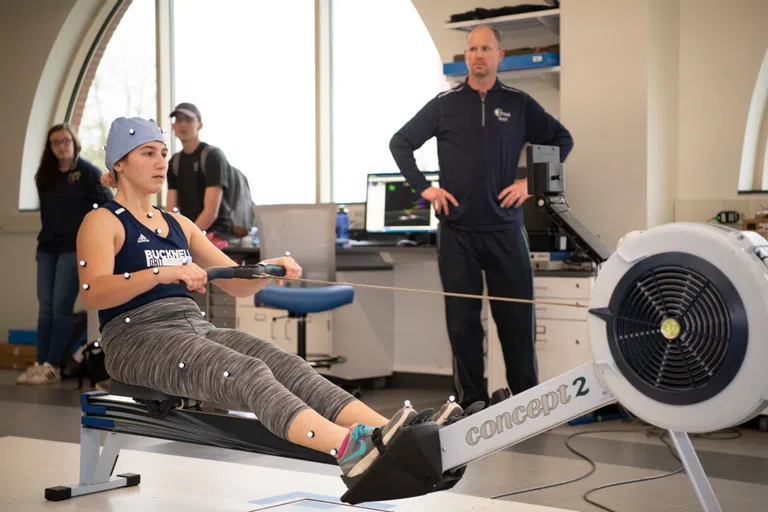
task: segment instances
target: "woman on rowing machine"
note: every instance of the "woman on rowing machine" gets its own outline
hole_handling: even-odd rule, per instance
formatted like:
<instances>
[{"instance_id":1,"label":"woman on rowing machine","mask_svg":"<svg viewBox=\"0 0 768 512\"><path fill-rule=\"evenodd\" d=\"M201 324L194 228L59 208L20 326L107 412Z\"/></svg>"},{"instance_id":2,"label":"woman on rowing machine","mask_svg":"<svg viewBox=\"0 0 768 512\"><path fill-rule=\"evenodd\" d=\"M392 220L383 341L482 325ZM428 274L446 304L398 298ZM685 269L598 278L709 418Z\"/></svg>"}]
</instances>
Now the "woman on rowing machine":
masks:
<instances>
[{"instance_id":1,"label":"woman on rowing machine","mask_svg":"<svg viewBox=\"0 0 768 512\"><path fill-rule=\"evenodd\" d=\"M232 329L220 329L207 322L189 292L204 293L207 277L204 268L237 264L215 247L187 217L151 206L151 197L160 192L167 173L167 149L160 128L151 120L121 117L112 122L106 145L106 173L102 180L117 191L114 200L87 214L78 233L77 246L82 301L88 309L98 309L106 367L112 379L206 402L238 404L253 412L270 432L291 442L336 456L345 477L360 476L379 455L372 440L375 427L380 427L385 446L399 428L414 418L417 412L408 405L387 419L317 373L306 361L261 338ZM248 280L234 279L214 282L224 291L236 297L252 296L267 284L267 279ZM462 414L459 405L449 401L432 417L439 425ZM301 268L291 257L281 257L264 262L285 266L287 278L301 277Z\"/></svg>"}]
</instances>

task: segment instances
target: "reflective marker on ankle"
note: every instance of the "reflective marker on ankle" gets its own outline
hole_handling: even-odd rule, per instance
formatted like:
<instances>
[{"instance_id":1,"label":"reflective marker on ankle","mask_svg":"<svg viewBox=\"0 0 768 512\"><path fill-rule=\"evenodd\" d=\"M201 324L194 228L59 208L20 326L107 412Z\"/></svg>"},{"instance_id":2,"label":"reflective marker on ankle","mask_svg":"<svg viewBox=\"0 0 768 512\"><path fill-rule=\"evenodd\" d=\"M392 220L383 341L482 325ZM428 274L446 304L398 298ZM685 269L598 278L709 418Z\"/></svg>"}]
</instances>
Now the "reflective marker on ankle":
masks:
<instances>
[{"instance_id":1,"label":"reflective marker on ankle","mask_svg":"<svg viewBox=\"0 0 768 512\"><path fill-rule=\"evenodd\" d=\"M449 396L448 402L450 403L455 402L455 397L453 396Z\"/></svg>"},{"instance_id":2,"label":"reflective marker on ankle","mask_svg":"<svg viewBox=\"0 0 768 512\"><path fill-rule=\"evenodd\" d=\"M309 431L307 435L309 438L313 438L315 434L314 433L313 431Z\"/></svg>"},{"instance_id":3,"label":"reflective marker on ankle","mask_svg":"<svg viewBox=\"0 0 768 512\"><path fill-rule=\"evenodd\" d=\"M410 400L406 400L405 399L404 404L406 408L410 408L411 407L411 403Z\"/></svg>"}]
</instances>

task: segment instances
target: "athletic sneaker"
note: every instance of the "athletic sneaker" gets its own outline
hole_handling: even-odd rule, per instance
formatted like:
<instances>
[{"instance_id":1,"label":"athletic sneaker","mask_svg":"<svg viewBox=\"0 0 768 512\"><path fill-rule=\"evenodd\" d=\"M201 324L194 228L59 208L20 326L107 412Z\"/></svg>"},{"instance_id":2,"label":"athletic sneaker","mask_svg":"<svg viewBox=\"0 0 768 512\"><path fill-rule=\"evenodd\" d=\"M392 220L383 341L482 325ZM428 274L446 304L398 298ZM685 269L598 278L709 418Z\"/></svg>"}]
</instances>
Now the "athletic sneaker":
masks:
<instances>
[{"instance_id":1,"label":"athletic sneaker","mask_svg":"<svg viewBox=\"0 0 768 512\"><path fill-rule=\"evenodd\" d=\"M36 362L34 364L26 368L26 370L19 375L16 379L16 384L28 384L31 377L42 369L42 365Z\"/></svg>"},{"instance_id":2,"label":"athletic sneaker","mask_svg":"<svg viewBox=\"0 0 768 512\"><path fill-rule=\"evenodd\" d=\"M432 418L432 420L439 426L449 423L454 419L462 415L464 411L460 405L453 400L449 400L444 404Z\"/></svg>"},{"instance_id":3,"label":"athletic sneaker","mask_svg":"<svg viewBox=\"0 0 768 512\"><path fill-rule=\"evenodd\" d=\"M61 381L61 374L59 368L55 368L49 363L45 361L40 370L33 375L28 380L28 384L38 385L55 383Z\"/></svg>"},{"instance_id":4,"label":"athletic sneaker","mask_svg":"<svg viewBox=\"0 0 768 512\"><path fill-rule=\"evenodd\" d=\"M343 473L347 477L357 477L370 467L380 454L375 444L374 439L378 442L386 446L399 429L417 416L417 413L409 404L393 415L389 422L382 427L371 427L361 424L356 424L350 427L350 431L339 450L338 461Z\"/></svg>"}]
</instances>

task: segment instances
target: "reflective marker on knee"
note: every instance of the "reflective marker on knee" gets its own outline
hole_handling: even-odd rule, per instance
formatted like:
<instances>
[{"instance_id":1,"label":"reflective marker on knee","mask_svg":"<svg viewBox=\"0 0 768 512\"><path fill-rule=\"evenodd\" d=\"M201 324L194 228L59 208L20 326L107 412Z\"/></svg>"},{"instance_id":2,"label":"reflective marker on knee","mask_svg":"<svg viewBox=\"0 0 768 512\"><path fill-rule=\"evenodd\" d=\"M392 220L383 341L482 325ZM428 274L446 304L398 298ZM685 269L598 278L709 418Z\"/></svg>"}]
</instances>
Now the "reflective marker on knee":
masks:
<instances>
[{"instance_id":1,"label":"reflective marker on knee","mask_svg":"<svg viewBox=\"0 0 768 512\"><path fill-rule=\"evenodd\" d=\"M230 377L231 373L229 371L225 371L223 374L224 377L226 378Z\"/></svg>"},{"instance_id":2,"label":"reflective marker on knee","mask_svg":"<svg viewBox=\"0 0 768 512\"><path fill-rule=\"evenodd\" d=\"M178 366L179 366L180 369L184 369L186 366L187 365L183 362L180 362Z\"/></svg>"},{"instance_id":3,"label":"reflective marker on knee","mask_svg":"<svg viewBox=\"0 0 768 512\"><path fill-rule=\"evenodd\" d=\"M154 269L153 267L153 272L155 275L159 274L159 268L155 267Z\"/></svg>"},{"instance_id":4,"label":"reflective marker on knee","mask_svg":"<svg viewBox=\"0 0 768 512\"><path fill-rule=\"evenodd\" d=\"M123 275L126 280L130 278L131 277L130 273L126 272Z\"/></svg>"}]
</instances>

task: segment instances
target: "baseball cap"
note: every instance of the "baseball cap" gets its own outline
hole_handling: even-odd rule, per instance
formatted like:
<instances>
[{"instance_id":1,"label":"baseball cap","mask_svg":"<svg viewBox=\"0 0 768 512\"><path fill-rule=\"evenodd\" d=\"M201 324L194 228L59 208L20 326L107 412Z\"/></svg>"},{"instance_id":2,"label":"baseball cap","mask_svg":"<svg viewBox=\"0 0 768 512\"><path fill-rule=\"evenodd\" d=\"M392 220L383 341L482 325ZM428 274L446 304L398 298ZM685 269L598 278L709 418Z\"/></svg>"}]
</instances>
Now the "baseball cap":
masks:
<instances>
[{"instance_id":1,"label":"baseball cap","mask_svg":"<svg viewBox=\"0 0 768 512\"><path fill-rule=\"evenodd\" d=\"M108 170L112 172L114 164L135 148L152 141L157 141L165 144L161 129L154 120L149 120L137 117L128 118L124 117L119 117L112 122L105 147L106 154L105 163Z\"/></svg>"},{"instance_id":2,"label":"baseball cap","mask_svg":"<svg viewBox=\"0 0 768 512\"><path fill-rule=\"evenodd\" d=\"M177 105L170 115L170 117L174 117L177 113L185 115L192 118L197 117L198 120L201 121L201 115L199 110L193 103L184 102Z\"/></svg>"}]
</instances>

